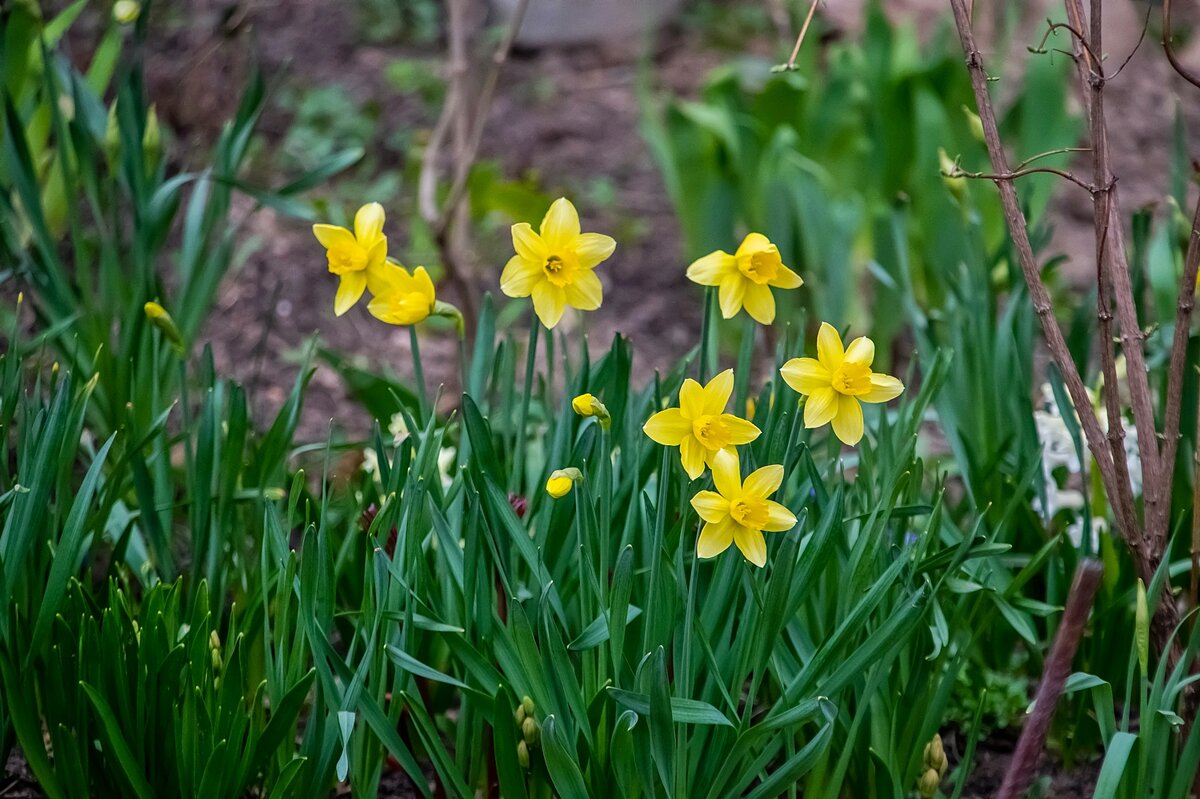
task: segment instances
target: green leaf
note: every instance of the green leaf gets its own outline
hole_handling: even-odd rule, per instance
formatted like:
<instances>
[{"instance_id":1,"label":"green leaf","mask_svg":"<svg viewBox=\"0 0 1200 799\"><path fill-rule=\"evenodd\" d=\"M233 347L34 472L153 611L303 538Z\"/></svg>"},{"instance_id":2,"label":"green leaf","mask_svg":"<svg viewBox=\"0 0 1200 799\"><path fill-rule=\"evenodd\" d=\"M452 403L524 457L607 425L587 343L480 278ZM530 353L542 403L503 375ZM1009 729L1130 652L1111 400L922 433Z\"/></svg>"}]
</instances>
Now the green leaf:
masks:
<instances>
[{"instance_id":1,"label":"green leaf","mask_svg":"<svg viewBox=\"0 0 1200 799\"><path fill-rule=\"evenodd\" d=\"M702 701L682 698L671 698L669 703L672 721L679 723L701 725L712 725L734 727L733 723L713 705ZM610 686L606 690L610 697L620 705L642 716L647 716L651 714L649 695L616 688Z\"/></svg>"}]
</instances>

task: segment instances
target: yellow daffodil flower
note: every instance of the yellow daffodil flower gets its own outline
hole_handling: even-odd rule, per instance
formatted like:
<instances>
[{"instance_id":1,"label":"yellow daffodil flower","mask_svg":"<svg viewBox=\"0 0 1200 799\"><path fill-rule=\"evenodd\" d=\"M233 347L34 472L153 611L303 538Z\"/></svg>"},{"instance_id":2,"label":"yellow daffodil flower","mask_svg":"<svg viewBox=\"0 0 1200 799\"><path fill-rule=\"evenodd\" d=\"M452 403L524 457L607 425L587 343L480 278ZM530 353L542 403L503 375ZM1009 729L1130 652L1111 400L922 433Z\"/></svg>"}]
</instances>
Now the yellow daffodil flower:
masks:
<instances>
[{"instance_id":1,"label":"yellow daffodil flower","mask_svg":"<svg viewBox=\"0 0 1200 799\"><path fill-rule=\"evenodd\" d=\"M607 430L611 423L611 418L607 408L600 400L590 393L584 393L572 399L572 407L575 413L582 417L595 417L601 426Z\"/></svg>"},{"instance_id":2,"label":"yellow daffodil flower","mask_svg":"<svg viewBox=\"0 0 1200 799\"><path fill-rule=\"evenodd\" d=\"M719 451L713 461L712 471L716 491L699 491L691 500L692 506L705 523L698 540L697 555L702 558L711 558L721 554L733 543L750 562L761 568L766 563L766 545L763 532L785 532L796 526L796 517L782 504L768 499L782 484L784 473L782 465L769 465L755 471L742 482L739 459L735 449Z\"/></svg>"},{"instance_id":3,"label":"yellow daffodil flower","mask_svg":"<svg viewBox=\"0 0 1200 799\"><path fill-rule=\"evenodd\" d=\"M410 274L406 268L396 265L386 265L379 272L372 290L375 295L368 306L368 311L374 316L384 322L395 325L411 325L421 322L434 312L436 304L435 290L431 279L424 267L419 266Z\"/></svg>"},{"instance_id":4,"label":"yellow daffodil flower","mask_svg":"<svg viewBox=\"0 0 1200 799\"><path fill-rule=\"evenodd\" d=\"M726 319L733 318L743 307L755 321L765 325L771 324L775 316L775 301L770 287L793 289L804 285L800 276L783 264L777 247L760 233L749 233L733 255L718 250L693 262L687 270L687 278L701 285L718 287L718 298L722 316Z\"/></svg>"},{"instance_id":5,"label":"yellow daffodil flower","mask_svg":"<svg viewBox=\"0 0 1200 799\"><path fill-rule=\"evenodd\" d=\"M535 232L529 223L518 223L511 228L516 255L509 260L501 275L501 289L508 296L516 298L532 296L535 311L544 326L552 329L560 320L567 305L582 310L595 310L602 303L602 286L593 269L613 254L617 243L610 236L596 233L581 233L580 221L575 207L565 198L560 198L551 205L541 224L540 232Z\"/></svg>"},{"instance_id":6,"label":"yellow daffodil flower","mask_svg":"<svg viewBox=\"0 0 1200 799\"><path fill-rule=\"evenodd\" d=\"M755 440L762 432L750 422L724 411L734 387L733 370L726 370L713 378L703 388L696 380L686 379L680 390L680 407L667 409L651 416L643 428L646 435L657 443L667 446L680 446L681 463L691 479L696 479L702 474L706 465L712 466L714 456L719 452Z\"/></svg>"},{"instance_id":7,"label":"yellow daffodil flower","mask_svg":"<svg viewBox=\"0 0 1200 799\"><path fill-rule=\"evenodd\" d=\"M836 328L827 323L822 323L817 340L818 358L792 358L779 370L785 382L797 392L808 397L804 410L804 420L806 428L815 428L831 422L835 434L845 444L853 446L861 440L863 433L863 417L860 403L884 403L903 393L904 387L898 378L870 370L876 348L868 337L858 337L845 349Z\"/></svg>"},{"instance_id":8,"label":"yellow daffodil flower","mask_svg":"<svg viewBox=\"0 0 1200 799\"><path fill-rule=\"evenodd\" d=\"M387 240L382 231L385 217L383 207L378 203L369 203L361 207L356 213L353 231L338 226L326 224L315 224L313 228L314 236L327 251L328 267L330 272L339 276L340 281L335 300L335 314L341 316L359 300L368 286L368 281L372 282L372 293L376 293L374 281L386 264Z\"/></svg>"},{"instance_id":9,"label":"yellow daffodil flower","mask_svg":"<svg viewBox=\"0 0 1200 799\"><path fill-rule=\"evenodd\" d=\"M553 471L546 484L546 492L553 498L558 499L570 493L576 483L582 481L583 477L582 472L578 469L572 467Z\"/></svg>"}]
</instances>

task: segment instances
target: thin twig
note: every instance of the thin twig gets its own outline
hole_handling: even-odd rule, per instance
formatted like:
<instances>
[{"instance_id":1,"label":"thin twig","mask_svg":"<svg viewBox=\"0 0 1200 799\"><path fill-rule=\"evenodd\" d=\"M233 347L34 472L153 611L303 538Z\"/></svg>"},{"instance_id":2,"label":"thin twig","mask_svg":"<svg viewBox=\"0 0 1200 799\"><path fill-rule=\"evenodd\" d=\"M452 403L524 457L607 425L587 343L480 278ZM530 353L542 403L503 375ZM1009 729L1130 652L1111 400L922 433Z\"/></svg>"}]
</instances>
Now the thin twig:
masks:
<instances>
[{"instance_id":1,"label":"thin twig","mask_svg":"<svg viewBox=\"0 0 1200 799\"><path fill-rule=\"evenodd\" d=\"M1037 764L1045 745L1045 741L1056 706L1071 670L1072 662L1083 634L1103 571L1100 562L1090 558L1082 561L1077 567L1059 629L1046 662L1033 709L1023 728L1003 782L996 799L1016 799L1025 793L1037 772Z\"/></svg>"},{"instance_id":2,"label":"thin twig","mask_svg":"<svg viewBox=\"0 0 1200 799\"><path fill-rule=\"evenodd\" d=\"M1193 217L1177 301L1175 326L1168 368L1168 381L1166 393L1166 408L1164 413L1162 459L1163 479L1167 482L1165 502L1170 503L1171 485L1173 481L1179 436L1183 386L1190 334L1192 312L1194 307L1197 276L1200 271L1200 200L1198 200Z\"/></svg>"},{"instance_id":3,"label":"thin twig","mask_svg":"<svg viewBox=\"0 0 1200 799\"><path fill-rule=\"evenodd\" d=\"M954 172L948 173L943 171L943 175L950 178L959 178L982 179L994 181L1009 181L1030 175L1042 173L1051 174L1061 177L1077 185L1092 194L1105 190L1084 181L1067 171L1055 168L1043 167L1020 169L1004 173L967 172L958 167Z\"/></svg>"},{"instance_id":4,"label":"thin twig","mask_svg":"<svg viewBox=\"0 0 1200 799\"><path fill-rule=\"evenodd\" d=\"M1163 0L1162 8L1163 48L1171 65L1178 74L1194 86L1200 87L1200 79L1190 71L1179 61L1174 50L1171 20L1171 0Z\"/></svg>"},{"instance_id":5,"label":"thin twig","mask_svg":"<svg viewBox=\"0 0 1200 799\"><path fill-rule=\"evenodd\" d=\"M813 0L807 14L796 41L795 45L787 63L787 69L791 70L795 68L795 62L800 50L810 24L820 0Z\"/></svg>"},{"instance_id":6,"label":"thin twig","mask_svg":"<svg viewBox=\"0 0 1200 799\"><path fill-rule=\"evenodd\" d=\"M1017 172L1021 170L1030 164L1038 160L1055 155L1069 153L1086 152L1090 152L1090 148L1084 147L1064 147L1040 153L1030 157L1019 163L1016 167Z\"/></svg>"}]
</instances>

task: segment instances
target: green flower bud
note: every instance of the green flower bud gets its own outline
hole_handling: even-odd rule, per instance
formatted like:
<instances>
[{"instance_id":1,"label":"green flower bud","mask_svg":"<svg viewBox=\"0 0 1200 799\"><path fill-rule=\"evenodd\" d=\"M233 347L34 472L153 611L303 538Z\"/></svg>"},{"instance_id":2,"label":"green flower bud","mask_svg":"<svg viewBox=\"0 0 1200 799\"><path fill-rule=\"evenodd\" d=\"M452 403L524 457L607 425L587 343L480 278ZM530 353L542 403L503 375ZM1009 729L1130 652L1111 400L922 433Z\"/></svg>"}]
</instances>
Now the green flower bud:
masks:
<instances>
[{"instance_id":1,"label":"green flower bud","mask_svg":"<svg viewBox=\"0 0 1200 799\"><path fill-rule=\"evenodd\" d=\"M525 769L529 769L530 765L530 758L528 748L524 740L521 740L517 746L517 755L520 766Z\"/></svg>"},{"instance_id":2,"label":"green flower bud","mask_svg":"<svg viewBox=\"0 0 1200 799\"><path fill-rule=\"evenodd\" d=\"M918 793L925 799L932 799L937 792L940 785L941 779L936 770L932 769L928 769L920 778L918 784Z\"/></svg>"},{"instance_id":3,"label":"green flower bud","mask_svg":"<svg viewBox=\"0 0 1200 799\"><path fill-rule=\"evenodd\" d=\"M539 736L539 728L535 720L531 717L527 716L522 725L522 732L525 743L531 746L537 743Z\"/></svg>"},{"instance_id":4,"label":"green flower bud","mask_svg":"<svg viewBox=\"0 0 1200 799\"><path fill-rule=\"evenodd\" d=\"M147 112L146 122L143 137L143 150L147 168L157 162L162 152L162 138L155 105L151 104Z\"/></svg>"},{"instance_id":5,"label":"green flower bud","mask_svg":"<svg viewBox=\"0 0 1200 799\"><path fill-rule=\"evenodd\" d=\"M113 7L112 15L115 22L122 25L128 25L134 23L140 15L141 11L141 4L135 0L117 0Z\"/></svg>"},{"instance_id":6,"label":"green flower bud","mask_svg":"<svg viewBox=\"0 0 1200 799\"><path fill-rule=\"evenodd\" d=\"M515 711L514 716L517 725L522 726L526 718L526 713L524 708L522 705L518 705Z\"/></svg>"},{"instance_id":7,"label":"green flower bud","mask_svg":"<svg viewBox=\"0 0 1200 799\"><path fill-rule=\"evenodd\" d=\"M522 699L522 706L524 709L527 716L532 716L535 710L535 706L532 698L526 695Z\"/></svg>"}]
</instances>

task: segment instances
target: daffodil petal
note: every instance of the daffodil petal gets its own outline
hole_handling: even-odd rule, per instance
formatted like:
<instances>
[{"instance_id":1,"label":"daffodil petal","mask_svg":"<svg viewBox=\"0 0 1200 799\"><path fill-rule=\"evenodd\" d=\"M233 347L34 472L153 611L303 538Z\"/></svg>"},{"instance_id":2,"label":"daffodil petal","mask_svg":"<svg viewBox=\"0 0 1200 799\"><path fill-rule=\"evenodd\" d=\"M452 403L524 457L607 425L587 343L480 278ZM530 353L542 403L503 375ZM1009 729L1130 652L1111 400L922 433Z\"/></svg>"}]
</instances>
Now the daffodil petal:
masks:
<instances>
[{"instance_id":1,"label":"daffodil petal","mask_svg":"<svg viewBox=\"0 0 1200 799\"><path fill-rule=\"evenodd\" d=\"M707 450L690 432L680 443L681 462L690 479L695 480L703 474L705 467Z\"/></svg>"},{"instance_id":2,"label":"daffodil petal","mask_svg":"<svg viewBox=\"0 0 1200 799\"><path fill-rule=\"evenodd\" d=\"M703 388L703 404L702 413L706 415L718 415L724 412L734 387L734 374L732 369L727 369L715 375Z\"/></svg>"},{"instance_id":3,"label":"daffodil petal","mask_svg":"<svg viewBox=\"0 0 1200 799\"><path fill-rule=\"evenodd\" d=\"M435 288L431 278L426 270L423 266L419 266L414 269L413 276L414 282L418 291L427 298L431 306L433 305L436 300Z\"/></svg>"},{"instance_id":4,"label":"daffodil petal","mask_svg":"<svg viewBox=\"0 0 1200 799\"><path fill-rule=\"evenodd\" d=\"M763 529L769 532L785 532L790 530L795 526L797 521L796 517L790 510L780 503L768 500L766 503L768 510L768 520Z\"/></svg>"},{"instance_id":5,"label":"daffodil petal","mask_svg":"<svg viewBox=\"0 0 1200 799\"><path fill-rule=\"evenodd\" d=\"M734 528L733 535L734 542L745 558L760 568L766 565L766 543L761 531L751 529L739 524Z\"/></svg>"},{"instance_id":6,"label":"daffodil petal","mask_svg":"<svg viewBox=\"0 0 1200 799\"><path fill-rule=\"evenodd\" d=\"M742 487L743 494L765 499L778 490L782 483L784 476L783 466L775 464L762 467L751 473L746 479Z\"/></svg>"},{"instance_id":7,"label":"daffodil petal","mask_svg":"<svg viewBox=\"0 0 1200 799\"><path fill-rule=\"evenodd\" d=\"M804 408L804 422L806 428L816 428L830 422L838 411L838 400L839 394L831 387L819 389L810 394Z\"/></svg>"},{"instance_id":8,"label":"daffodil petal","mask_svg":"<svg viewBox=\"0 0 1200 799\"><path fill-rule=\"evenodd\" d=\"M857 398L862 402L875 403L889 402L904 391L904 385L898 378L880 373L872 373L870 377L871 389L865 394L861 395Z\"/></svg>"},{"instance_id":9,"label":"daffodil petal","mask_svg":"<svg viewBox=\"0 0 1200 799\"><path fill-rule=\"evenodd\" d=\"M511 232L514 249L517 255L537 265L545 262L548 254L541 238L533 229L529 223L519 223L512 226Z\"/></svg>"},{"instance_id":10,"label":"daffodil petal","mask_svg":"<svg viewBox=\"0 0 1200 799\"><path fill-rule=\"evenodd\" d=\"M691 500L691 505L703 521L710 523L719 523L729 517L729 501L716 492L706 490L698 492Z\"/></svg>"},{"instance_id":11,"label":"daffodil petal","mask_svg":"<svg viewBox=\"0 0 1200 799\"><path fill-rule=\"evenodd\" d=\"M602 300L602 287L601 282L596 274L589 270L580 270L570 284L564 287L565 298L568 305L583 310L594 310L600 307Z\"/></svg>"},{"instance_id":12,"label":"daffodil petal","mask_svg":"<svg viewBox=\"0 0 1200 799\"><path fill-rule=\"evenodd\" d=\"M598 233L582 233L576 238L575 249L580 267L587 269L591 269L609 258L616 249L616 241L610 236Z\"/></svg>"},{"instance_id":13,"label":"daffodil petal","mask_svg":"<svg viewBox=\"0 0 1200 799\"><path fill-rule=\"evenodd\" d=\"M573 242L580 234L580 222L578 214L573 204L565 198L559 198L552 203L543 220L540 229L540 233L548 250L552 251L561 249Z\"/></svg>"},{"instance_id":14,"label":"daffodil petal","mask_svg":"<svg viewBox=\"0 0 1200 799\"><path fill-rule=\"evenodd\" d=\"M862 408L857 398L841 394L838 399L837 411L831 420L832 425L835 435L844 443L850 446L855 446L861 439L864 431Z\"/></svg>"},{"instance_id":15,"label":"daffodil petal","mask_svg":"<svg viewBox=\"0 0 1200 799\"><path fill-rule=\"evenodd\" d=\"M852 341L845 353L844 360L847 363L862 365L869 367L874 359L875 353L875 347L873 342L865 336L861 336Z\"/></svg>"},{"instance_id":16,"label":"daffodil petal","mask_svg":"<svg viewBox=\"0 0 1200 799\"><path fill-rule=\"evenodd\" d=\"M728 499L738 498L742 493L742 484L740 472L740 462L736 450L727 447L715 454L712 459L712 471L714 484L718 492Z\"/></svg>"},{"instance_id":17,"label":"daffodil petal","mask_svg":"<svg viewBox=\"0 0 1200 799\"><path fill-rule=\"evenodd\" d=\"M700 285L711 286L716 286L720 285L724 277L736 271L736 261L734 256L719 250L695 260L688 268L686 275L688 279Z\"/></svg>"},{"instance_id":18,"label":"daffodil petal","mask_svg":"<svg viewBox=\"0 0 1200 799\"><path fill-rule=\"evenodd\" d=\"M786 384L801 395L810 395L822 389L831 387L832 375L817 359L804 357L802 358L793 358L786 362L779 371Z\"/></svg>"},{"instance_id":19,"label":"daffodil petal","mask_svg":"<svg viewBox=\"0 0 1200 799\"><path fill-rule=\"evenodd\" d=\"M535 311L542 324L548 329L553 329L561 319L566 307L565 293L562 288L543 280L534 284L531 294Z\"/></svg>"},{"instance_id":20,"label":"daffodil petal","mask_svg":"<svg viewBox=\"0 0 1200 799\"><path fill-rule=\"evenodd\" d=\"M357 210L354 222L354 236L362 246L369 248L375 245L381 236L385 218L384 210L381 204L377 202L373 202L364 205Z\"/></svg>"},{"instance_id":21,"label":"daffodil petal","mask_svg":"<svg viewBox=\"0 0 1200 799\"><path fill-rule=\"evenodd\" d=\"M769 325L773 323L776 311L775 301L769 285L746 282L743 300L743 306L749 315L760 324Z\"/></svg>"},{"instance_id":22,"label":"daffodil petal","mask_svg":"<svg viewBox=\"0 0 1200 799\"><path fill-rule=\"evenodd\" d=\"M651 416L643 426L644 433L652 440L659 444L666 446L679 446L685 437L692 434L692 423L683 417L681 411L677 408L669 408Z\"/></svg>"},{"instance_id":23,"label":"daffodil petal","mask_svg":"<svg viewBox=\"0 0 1200 799\"><path fill-rule=\"evenodd\" d=\"M736 252L736 256L740 256L768 250L773 246L769 239L763 234L756 232L750 232L743 240Z\"/></svg>"},{"instance_id":24,"label":"daffodil petal","mask_svg":"<svg viewBox=\"0 0 1200 799\"><path fill-rule=\"evenodd\" d=\"M355 240L353 233L345 228L328 224L314 224L312 228L314 234L321 245L327 249L354 244Z\"/></svg>"},{"instance_id":25,"label":"daffodil petal","mask_svg":"<svg viewBox=\"0 0 1200 799\"><path fill-rule=\"evenodd\" d=\"M758 438L761 433L760 429L752 423L732 414L721 414L721 420L724 425L726 434L731 445L741 445L749 443Z\"/></svg>"},{"instance_id":26,"label":"daffodil petal","mask_svg":"<svg viewBox=\"0 0 1200 799\"><path fill-rule=\"evenodd\" d=\"M730 319L734 317L742 307L747 281L739 274L731 274L722 279L718 292L719 305L723 318Z\"/></svg>"},{"instance_id":27,"label":"daffodil petal","mask_svg":"<svg viewBox=\"0 0 1200 799\"><path fill-rule=\"evenodd\" d=\"M835 328L827 322L823 322L819 330L817 340L818 358L821 364L831 372L837 369L842 363L844 359L844 348L840 336Z\"/></svg>"},{"instance_id":28,"label":"daffodil petal","mask_svg":"<svg viewBox=\"0 0 1200 799\"><path fill-rule=\"evenodd\" d=\"M803 279L795 272L786 266L781 264L779 267L775 278L770 281L770 285L783 289L792 289L797 288L803 285Z\"/></svg>"},{"instance_id":29,"label":"daffodil petal","mask_svg":"<svg viewBox=\"0 0 1200 799\"><path fill-rule=\"evenodd\" d=\"M341 276L334 304L335 315L340 316L346 313L362 297L367 285L367 275L364 271L347 272Z\"/></svg>"},{"instance_id":30,"label":"daffodil petal","mask_svg":"<svg viewBox=\"0 0 1200 799\"><path fill-rule=\"evenodd\" d=\"M367 270L377 269L381 266L387 263L387 241L386 237L380 237L368 248L367 263Z\"/></svg>"},{"instance_id":31,"label":"daffodil petal","mask_svg":"<svg viewBox=\"0 0 1200 799\"><path fill-rule=\"evenodd\" d=\"M517 298L530 296L535 285L542 279L543 275L541 268L529 262L520 255L515 255L507 262L500 279L501 290L507 296Z\"/></svg>"},{"instance_id":32,"label":"daffodil petal","mask_svg":"<svg viewBox=\"0 0 1200 799\"><path fill-rule=\"evenodd\" d=\"M733 543L734 530L738 525L727 517L722 523L706 523L702 529L697 542L697 556L701 558L711 558L721 554Z\"/></svg>"},{"instance_id":33,"label":"daffodil petal","mask_svg":"<svg viewBox=\"0 0 1200 799\"><path fill-rule=\"evenodd\" d=\"M706 393L704 388L696 381L690 378L685 378L679 392L680 408L685 418L693 420L705 414L706 402Z\"/></svg>"}]
</instances>

